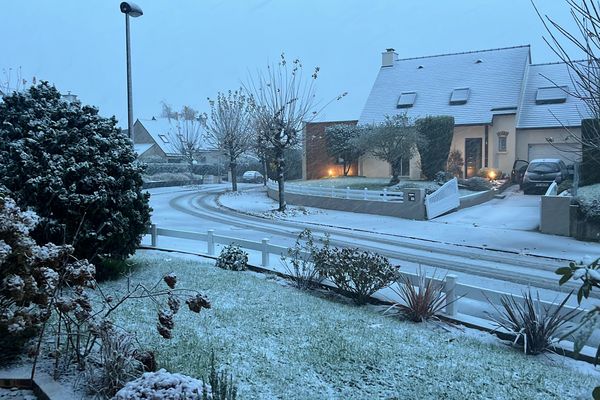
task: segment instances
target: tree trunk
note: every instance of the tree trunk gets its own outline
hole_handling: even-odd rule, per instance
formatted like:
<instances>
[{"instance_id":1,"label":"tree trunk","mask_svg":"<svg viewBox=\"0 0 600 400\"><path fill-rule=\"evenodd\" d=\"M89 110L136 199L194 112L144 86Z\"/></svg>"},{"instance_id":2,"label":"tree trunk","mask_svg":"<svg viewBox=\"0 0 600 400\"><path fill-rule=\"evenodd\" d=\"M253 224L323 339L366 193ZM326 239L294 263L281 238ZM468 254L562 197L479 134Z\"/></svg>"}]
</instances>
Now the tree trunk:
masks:
<instances>
[{"instance_id":1,"label":"tree trunk","mask_svg":"<svg viewBox=\"0 0 600 400\"><path fill-rule=\"evenodd\" d=\"M237 175L236 171L237 169L237 165L236 160L232 157L231 156L229 165L231 174L231 178L232 190L233 192L237 192Z\"/></svg>"},{"instance_id":2,"label":"tree trunk","mask_svg":"<svg viewBox=\"0 0 600 400\"><path fill-rule=\"evenodd\" d=\"M263 185L266 186L267 184L268 177L267 162L266 156L264 156L262 157L263 175Z\"/></svg>"},{"instance_id":3,"label":"tree trunk","mask_svg":"<svg viewBox=\"0 0 600 400\"><path fill-rule=\"evenodd\" d=\"M344 158L343 171L344 176L348 176L349 171L351 166L351 164L346 162Z\"/></svg>"},{"instance_id":4,"label":"tree trunk","mask_svg":"<svg viewBox=\"0 0 600 400\"><path fill-rule=\"evenodd\" d=\"M390 180L390 185L394 185L399 183L400 182L399 178L401 166L399 165L397 165L391 164L392 172L392 176Z\"/></svg>"},{"instance_id":5,"label":"tree trunk","mask_svg":"<svg viewBox=\"0 0 600 400\"><path fill-rule=\"evenodd\" d=\"M285 161L283 153L283 149L276 149L276 160L277 176L279 195L278 193L279 201L279 206L278 211L285 211L286 207L285 198L285 191L284 184L285 186L284 175Z\"/></svg>"}]
</instances>

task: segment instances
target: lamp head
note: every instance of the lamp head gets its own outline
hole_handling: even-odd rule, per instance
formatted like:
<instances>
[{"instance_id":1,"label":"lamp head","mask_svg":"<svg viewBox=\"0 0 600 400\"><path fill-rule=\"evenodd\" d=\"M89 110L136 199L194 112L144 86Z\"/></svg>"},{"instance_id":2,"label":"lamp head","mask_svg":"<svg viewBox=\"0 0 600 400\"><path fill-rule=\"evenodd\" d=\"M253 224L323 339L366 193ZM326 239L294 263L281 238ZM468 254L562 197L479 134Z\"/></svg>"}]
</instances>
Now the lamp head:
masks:
<instances>
[{"instance_id":1,"label":"lamp head","mask_svg":"<svg viewBox=\"0 0 600 400\"><path fill-rule=\"evenodd\" d=\"M132 17L138 17L144 14L142 10L139 6L134 3L130 2L124 2L126 1L122 2L121 1L120 8L121 12L128 15Z\"/></svg>"}]
</instances>

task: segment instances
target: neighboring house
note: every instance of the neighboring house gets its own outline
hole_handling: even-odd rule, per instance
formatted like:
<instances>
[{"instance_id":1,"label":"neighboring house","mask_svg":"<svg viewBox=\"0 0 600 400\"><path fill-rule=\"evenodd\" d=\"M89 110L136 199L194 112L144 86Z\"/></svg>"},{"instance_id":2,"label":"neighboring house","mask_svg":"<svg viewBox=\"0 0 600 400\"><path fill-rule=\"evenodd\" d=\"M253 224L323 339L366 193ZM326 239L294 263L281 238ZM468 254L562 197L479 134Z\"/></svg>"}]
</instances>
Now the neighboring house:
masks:
<instances>
[{"instance_id":1,"label":"neighboring house","mask_svg":"<svg viewBox=\"0 0 600 400\"><path fill-rule=\"evenodd\" d=\"M463 174L468 177L473 176L483 167L497 168L509 174L516 159L530 160L535 158L552 157L560 158L569 163L580 159L581 148L566 131L580 137L581 120L588 115L586 105L566 92L575 90L567 66L563 63L531 64L530 45L505 48L401 59L392 48L382 54L382 65L358 122L360 124L375 124L383 122L386 115L406 113L413 119L427 116L450 115L456 120L451 148L460 150L465 161ZM358 175L380 177L391 175L389 164L372 156L364 156L358 163ZM420 178L419 162L417 158L410 160L409 170L404 175L414 179Z\"/></svg>"},{"instance_id":2,"label":"neighboring house","mask_svg":"<svg viewBox=\"0 0 600 400\"><path fill-rule=\"evenodd\" d=\"M327 127L339 124L352 125L356 125L358 120L350 121L311 122L306 124L303 133L303 147L304 151L303 158L302 179L318 179L329 176L338 176L343 175L343 163L328 154L325 133ZM358 164L354 163L351 167L348 175L357 175L358 171Z\"/></svg>"},{"instance_id":3,"label":"neighboring house","mask_svg":"<svg viewBox=\"0 0 600 400\"><path fill-rule=\"evenodd\" d=\"M177 128L175 120L164 118L154 118L143 120L138 119L134 124L134 133L133 137L134 145L134 149L138 155L138 159L143 160L152 160L161 159L165 162L177 163L182 161L182 157L174 145L174 141L177 135ZM201 149L198 155L197 160L199 164L215 164L223 162L222 153L216 149L207 147Z\"/></svg>"}]
</instances>

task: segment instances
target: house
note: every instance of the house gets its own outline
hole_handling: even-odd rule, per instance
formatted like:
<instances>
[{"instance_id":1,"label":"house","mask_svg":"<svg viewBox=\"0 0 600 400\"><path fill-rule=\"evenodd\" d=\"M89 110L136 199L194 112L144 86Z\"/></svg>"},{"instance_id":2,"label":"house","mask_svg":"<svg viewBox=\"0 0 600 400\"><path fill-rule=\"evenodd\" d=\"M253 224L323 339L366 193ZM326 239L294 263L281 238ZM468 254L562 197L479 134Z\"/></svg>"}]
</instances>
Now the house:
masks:
<instances>
[{"instance_id":1,"label":"house","mask_svg":"<svg viewBox=\"0 0 600 400\"><path fill-rule=\"evenodd\" d=\"M460 151L465 162L463 176L472 177L483 167L498 168L509 175L515 159L560 158L569 164L581 158L581 147L574 138L581 136L581 120L589 116L585 103L568 93L576 88L565 63L531 64L530 45L401 59L393 48L383 52L380 70L358 121L358 125L382 123L387 115L405 113L413 119L427 116L446 115L453 116L455 120L454 134L451 147ZM377 177L390 176L390 166L385 162L368 155L361 158L358 164L358 175ZM421 178L418 156L406 163L408 167L402 174L415 180Z\"/></svg>"},{"instance_id":2,"label":"house","mask_svg":"<svg viewBox=\"0 0 600 400\"><path fill-rule=\"evenodd\" d=\"M303 135L303 153L302 178L305 180L317 179L328 176L338 176L343 175L343 163L328 154L325 136L325 129L331 126L340 124L349 125L355 125L359 122L356 120L349 121L310 122L305 124ZM354 163L350 168L348 175L357 175L358 171L358 163Z\"/></svg>"},{"instance_id":3,"label":"house","mask_svg":"<svg viewBox=\"0 0 600 400\"><path fill-rule=\"evenodd\" d=\"M151 119L137 119L134 124L133 134L134 150L138 155L138 159L143 161L154 160L161 160L165 162L177 163L182 162L182 155L177 149L176 143L178 132L176 121L172 119L154 117ZM223 162L222 152L214 148L208 146L201 148L197 158L198 164L215 164Z\"/></svg>"}]
</instances>

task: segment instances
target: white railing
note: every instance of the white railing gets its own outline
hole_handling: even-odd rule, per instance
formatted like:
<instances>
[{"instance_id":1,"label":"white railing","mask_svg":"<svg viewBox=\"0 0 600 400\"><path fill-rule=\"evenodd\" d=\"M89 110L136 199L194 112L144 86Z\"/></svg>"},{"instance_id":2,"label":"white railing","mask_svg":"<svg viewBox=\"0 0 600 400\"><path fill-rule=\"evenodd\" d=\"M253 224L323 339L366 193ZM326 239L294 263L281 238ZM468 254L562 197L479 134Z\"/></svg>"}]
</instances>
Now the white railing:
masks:
<instances>
[{"instance_id":1,"label":"white railing","mask_svg":"<svg viewBox=\"0 0 600 400\"><path fill-rule=\"evenodd\" d=\"M454 209L458 208L460 205L460 198L458 190L458 182L456 178L454 178L447 182L434 192L425 197L425 203L427 219L432 219Z\"/></svg>"},{"instance_id":2,"label":"white railing","mask_svg":"<svg viewBox=\"0 0 600 400\"><path fill-rule=\"evenodd\" d=\"M259 242L222 235L216 235L212 229L205 233L182 231L160 228L153 224L147 233L151 235L151 247L158 247L158 237L161 236L206 242L206 252L198 252L211 256L215 256L215 244L227 245L234 244L246 250L257 251L261 253L261 268L282 273L271 265L271 255L276 255L279 262L282 256L288 256L288 247L270 244L268 239L263 239ZM512 296L519 302L523 300L523 296L471 285L458 283L457 275L447 274L444 279L433 278L435 283L441 286L446 297L445 315L451 318L458 318L460 305L463 300L468 301L490 302L497 305L501 304L501 296ZM413 284L417 284L419 278L417 274L406 272L400 273L409 278ZM557 307L556 303L540 300L542 306L553 310ZM466 307L462 314L464 316L478 318L482 317L467 314L472 307ZM573 306L565 305L564 312L575 310ZM301 256L306 257L310 255L304 252Z\"/></svg>"},{"instance_id":3,"label":"white railing","mask_svg":"<svg viewBox=\"0 0 600 400\"><path fill-rule=\"evenodd\" d=\"M299 194L332 198L362 200L403 202L404 198L403 192L397 191L389 191L385 188L380 191L364 189L359 190L348 187L344 188L336 188L332 186L318 185L320 186L300 185L285 183L285 192L293 194ZM269 180L266 185L271 189L278 190L278 186L276 181Z\"/></svg>"}]
</instances>

